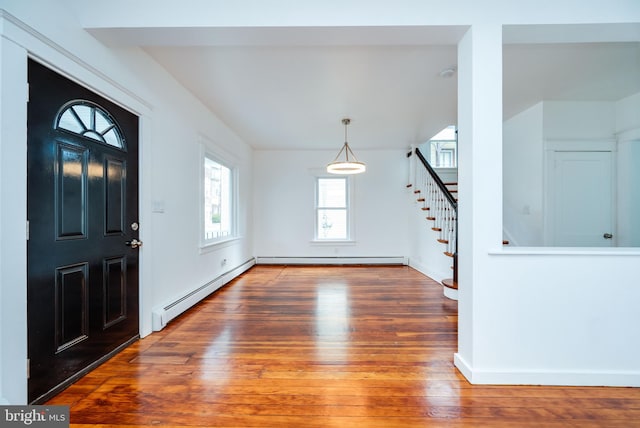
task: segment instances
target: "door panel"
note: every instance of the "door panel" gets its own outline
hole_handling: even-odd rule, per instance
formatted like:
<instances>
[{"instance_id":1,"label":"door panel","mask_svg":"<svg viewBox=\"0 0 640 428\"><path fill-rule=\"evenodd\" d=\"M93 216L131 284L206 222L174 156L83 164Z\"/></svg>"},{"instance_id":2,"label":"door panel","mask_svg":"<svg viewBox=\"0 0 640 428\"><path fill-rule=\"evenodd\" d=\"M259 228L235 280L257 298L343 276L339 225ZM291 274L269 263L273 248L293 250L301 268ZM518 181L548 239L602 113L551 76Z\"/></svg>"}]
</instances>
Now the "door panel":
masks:
<instances>
[{"instance_id":1,"label":"door panel","mask_svg":"<svg viewBox=\"0 0 640 428\"><path fill-rule=\"evenodd\" d=\"M55 168L54 166L56 184L54 196L56 212L57 239L86 239L86 227L87 189L88 150L83 147L66 144L60 141L55 141L56 151Z\"/></svg>"},{"instance_id":2,"label":"door panel","mask_svg":"<svg viewBox=\"0 0 640 428\"><path fill-rule=\"evenodd\" d=\"M31 60L29 66L30 98L28 108L28 215L30 234L27 247L28 287L28 352L30 361L29 402L41 402L90 368L138 336L138 251L124 243L138 237L138 232L126 226L138 221L138 143L138 118L120 107Z\"/></svg>"},{"instance_id":3,"label":"door panel","mask_svg":"<svg viewBox=\"0 0 640 428\"><path fill-rule=\"evenodd\" d=\"M612 153L605 151L595 152L558 151L554 153L554 174L552 183L553 195L552 216L554 236L554 246L596 246L601 247L612 246L614 239L605 239L604 234L613 234L613 215L614 205L612 181Z\"/></svg>"},{"instance_id":4,"label":"door panel","mask_svg":"<svg viewBox=\"0 0 640 428\"><path fill-rule=\"evenodd\" d=\"M55 301L55 309L56 329L55 333L56 345L56 354L88 338L88 295L87 285L88 275L88 263L80 263L75 265L56 268Z\"/></svg>"},{"instance_id":5,"label":"door panel","mask_svg":"<svg viewBox=\"0 0 640 428\"><path fill-rule=\"evenodd\" d=\"M126 259L123 257L116 257L104 260L104 313L103 328L107 328L116 323L126 318L126 295L127 290L125 278L126 278Z\"/></svg>"},{"instance_id":6,"label":"door panel","mask_svg":"<svg viewBox=\"0 0 640 428\"><path fill-rule=\"evenodd\" d=\"M105 235L120 235L124 233L124 225L125 217L124 206L126 186L125 176L126 164L119 159L111 158L106 158L104 167L105 171L105 213L106 217L105 224Z\"/></svg>"}]
</instances>

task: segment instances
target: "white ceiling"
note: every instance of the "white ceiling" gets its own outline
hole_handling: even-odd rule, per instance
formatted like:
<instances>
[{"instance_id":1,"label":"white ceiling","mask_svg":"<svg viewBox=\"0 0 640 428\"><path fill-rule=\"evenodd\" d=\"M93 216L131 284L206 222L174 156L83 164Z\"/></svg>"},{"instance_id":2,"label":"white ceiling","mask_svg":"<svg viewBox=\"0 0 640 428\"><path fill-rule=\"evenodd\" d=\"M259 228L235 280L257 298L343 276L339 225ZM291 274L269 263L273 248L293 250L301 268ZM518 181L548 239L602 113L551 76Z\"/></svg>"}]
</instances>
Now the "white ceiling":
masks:
<instances>
[{"instance_id":1,"label":"white ceiling","mask_svg":"<svg viewBox=\"0 0 640 428\"><path fill-rule=\"evenodd\" d=\"M353 148L377 148L406 147L415 142L427 139L447 125L455 123L457 101L456 78L442 78L438 75L442 69L456 64L456 47L436 46L278 46L274 47L234 47L148 48L149 53L254 148L265 149L311 149L339 147L343 139L342 117L352 118L349 128L349 141Z\"/></svg>"},{"instance_id":2,"label":"white ceiling","mask_svg":"<svg viewBox=\"0 0 640 428\"><path fill-rule=\"evenodd\" d=\"M117 46L140 46L251 146L257 149L339 149L343 139L342 117L350 117L349 142L354 150L406 147L427 140L447 125L456 124L457 100L457 75L447 78L439 76L442 70L457 65L456 45L466 30L462 25L436 27L369 27L199 28L96 29L90 31L105 43ZM506 44L504 50L504 118L509 117L542 100L599 100L614 101L640 91L640 43L633 41L621 43L588 43ZM508 30L509 38L517 40L517 32Z\"/></svg>"}]
</instances>

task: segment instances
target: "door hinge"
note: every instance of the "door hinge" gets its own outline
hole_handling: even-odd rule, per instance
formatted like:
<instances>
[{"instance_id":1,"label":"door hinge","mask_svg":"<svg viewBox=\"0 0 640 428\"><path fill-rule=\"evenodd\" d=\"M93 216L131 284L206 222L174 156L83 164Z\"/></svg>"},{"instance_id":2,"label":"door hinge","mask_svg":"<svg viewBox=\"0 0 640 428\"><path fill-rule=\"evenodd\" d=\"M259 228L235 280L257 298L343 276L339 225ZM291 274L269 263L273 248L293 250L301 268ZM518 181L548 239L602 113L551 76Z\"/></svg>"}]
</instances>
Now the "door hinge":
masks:
<instances>
[{"instance_id":1,"label":"door hinge","mask_svg":"<svg viewBox=\"0 0 640 428\"><path fill-rule=\"evenodd\" d=\"M27 83L26 103L27 101L27 104L30 100L30 86L28 82Z\"/></svg>"},{"instance_id":2,"label":"door hinge","mask_svg":"<svg viewBox=\"0 0 640 428\"><path fill-rule=\"evenodd\" d=\"M27 363L26 365L27 379L31 378L30 377L30 359L27 359L26 362Z\"/></svg>"},{"instance_id":3,"label":"door hinge","mask_svg":"<svg viewBox=\"0 0 640 428\"><path fill-rule=\"evenodd\" d=\"M26 240L28 241L30 237L30 225L28 220L27 219L26 226Z\"/></svg>"}]
</instances>

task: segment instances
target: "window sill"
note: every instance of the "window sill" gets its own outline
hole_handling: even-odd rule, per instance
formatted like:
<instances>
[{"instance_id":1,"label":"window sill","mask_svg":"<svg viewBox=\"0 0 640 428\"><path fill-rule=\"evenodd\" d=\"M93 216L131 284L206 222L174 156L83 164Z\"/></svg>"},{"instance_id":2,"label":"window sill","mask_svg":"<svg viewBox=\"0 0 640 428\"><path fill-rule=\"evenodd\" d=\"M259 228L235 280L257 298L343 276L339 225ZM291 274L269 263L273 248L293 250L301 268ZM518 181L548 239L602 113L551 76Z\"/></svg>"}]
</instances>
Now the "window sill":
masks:
<instances>
[{"instance_id":1,"label":"window sill","mask_svg":"<svg viewBox=\"0 0 640 428\"><path fill-rule=\"evenodd\" d=\"M200 249L200 254L203 254L233 245L238 241L242 240L242 237L236 236L237 237L232 237L204 244L201 244Z\"/></svg>"},{"instance_id":2,"label":"window sill","mask_svg":"<svg viewBox=\"0 0 640 428\"><path fill-rule=\"evenodd\" d=\"M519 247L511 246L513 247L497 248L489 251L488 254L498 256L521 255L530 256L532 255L551 256L639 256L640 254L640 248L630 247Z\"/></svg>"}]
</instances>

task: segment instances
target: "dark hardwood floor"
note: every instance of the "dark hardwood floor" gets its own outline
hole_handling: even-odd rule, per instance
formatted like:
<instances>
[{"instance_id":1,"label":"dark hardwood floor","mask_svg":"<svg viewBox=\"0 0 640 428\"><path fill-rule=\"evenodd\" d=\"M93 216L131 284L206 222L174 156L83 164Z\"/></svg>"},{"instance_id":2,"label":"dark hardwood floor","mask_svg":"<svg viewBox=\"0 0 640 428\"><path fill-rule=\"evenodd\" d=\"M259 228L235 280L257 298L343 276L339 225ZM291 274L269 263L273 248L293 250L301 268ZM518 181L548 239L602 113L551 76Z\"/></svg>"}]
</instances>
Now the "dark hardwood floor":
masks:
<instances>
[{"instance_id":1,"label":"dark hardwood floor","mask_svg":"<svg viewBox=\"0 0 640 428\"><path fill-rule=\"evenodd\" d=\"M457 347L457 303L443 297L441 286L409 267L310 267L256 266L173 322L164 329L137 342L48 402L70 405L72 426L320 427L492 426L503 427L640 427L640 388L548 387L522 386L476 386L469 384L451 363Z\"/></svg>"}]
</instances>

